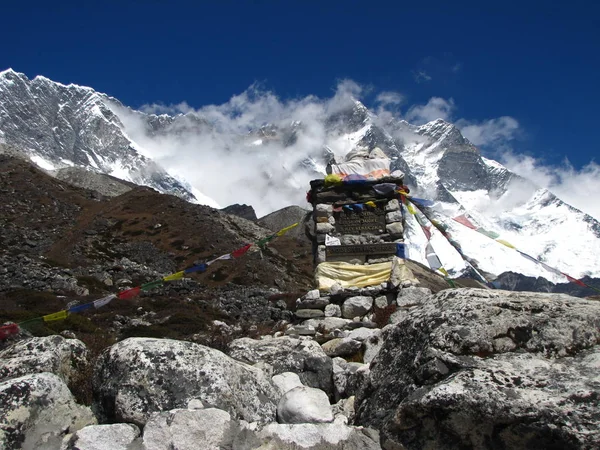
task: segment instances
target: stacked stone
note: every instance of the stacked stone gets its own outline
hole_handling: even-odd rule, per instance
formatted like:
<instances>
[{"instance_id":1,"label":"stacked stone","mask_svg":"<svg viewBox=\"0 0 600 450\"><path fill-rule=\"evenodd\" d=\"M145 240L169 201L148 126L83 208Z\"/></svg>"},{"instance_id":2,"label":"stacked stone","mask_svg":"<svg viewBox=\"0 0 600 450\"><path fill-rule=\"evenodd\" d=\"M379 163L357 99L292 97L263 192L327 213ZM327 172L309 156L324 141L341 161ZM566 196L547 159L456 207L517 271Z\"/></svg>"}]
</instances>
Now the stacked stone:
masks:
<instances>
[{"instance_id":1,"label":"stacked stone","mask_svg":"<svg viewBox=\"0 0 600 450\"><path fill-rule=\"evenodd\" d=\"M402 178L391 178L357 184L347 184L332 186L326 186L323 180L315 180L311 182L311 200L313 204L313 214L315 226L316 253L315 260L317 264L327 261L344 261L357 264L377 263L392 260L392 255L383 258L379 255L366 256L362 258L342 257L328 258L326 254L326 235L339 239L341 245L377 244L386 243L402 243L404 227L401 206L393 190L386 194L379 193L372 187L384 183L394 183L401 187L402 183ZM345 206L362 205L370 200L377 204L377 208L364 208L366 212L384 215L380 229L363 232L345 232L336 221L345 214L361 214L360 211L346 212L348 211L337 212L333 210Z\"/></svg>"},{"instance_id":2,"label":"stacked stone","mask_svg":"<svg viewBox=\"0 0 600 450\"><path fill-rule=\"evenodd\" d=\"M368 364L378 351L380 330L385 325L398 321L412 308L418 305L431 296L431 290L413 286L411 282L407 282L402 286L393 290L383 285L359 289L357 288L344 289L335 284L330 293L321 292L315 288L297 300L295 315L299 323L291 326L285 331L285 335L310 336L321 344L326 354L331 357L357 358Z\"/></svg>"}]
</instances>

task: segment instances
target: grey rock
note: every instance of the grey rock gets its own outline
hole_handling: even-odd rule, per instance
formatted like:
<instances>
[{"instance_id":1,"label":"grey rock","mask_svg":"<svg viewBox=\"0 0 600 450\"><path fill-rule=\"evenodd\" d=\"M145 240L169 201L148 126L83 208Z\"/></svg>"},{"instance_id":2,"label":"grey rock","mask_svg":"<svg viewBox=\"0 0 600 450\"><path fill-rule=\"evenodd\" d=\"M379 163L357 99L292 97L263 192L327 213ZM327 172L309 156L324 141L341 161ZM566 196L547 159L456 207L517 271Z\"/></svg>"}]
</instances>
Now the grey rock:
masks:
<instances>
[{"instance_id":1,"label":"grey rock","mask_svg":"<svg viewBox=\"0 0 600 450\"><path fill-rule=\"evenodd\" d=\"M215 450L230 449L235 438L239 431L239 424L231 418L230 414L225 411L213 408L196 410L176 409L155 414L148 421L144 428L143 445L145 450L195 450L200 448L208 450Z\"/></svg>"},{"instance_id":2,"label":"grey rock","mask_svg":"<svg viewBox=\"0 0 600 450\"><path fill-rule=\"evenodd\" d=\"M104 420L135 423L143 426L154 412L185 407L191 398L199 399L206 405L226 410L234 417L252 421L267 422L273 420L279 394L276 388L261 370L239 362L218 351L198 344L167 339L129 338L114 345L102 354L96 365L93 380L95 407Z\"/></svg>"},{"instance_id":3,"label":"grey rock","mask_svg":"<svg viewBox=\"0 0 600 450\"><path fill-rule=\"evenodd\" d=\"M387 212L397 211L400 210L400 204L398 200L397 199L393 199L389 201L388 201L383 209Z\"/></svg>"},{"instance_id":4,"label":"grey rock","mask_svg":"<svg viewBox=\"0 0 600 450\"><path fill-rule=\"evenodd\" d=\"M394 239L402 237L403 235L404 230L402 225L399 221L394 223L390 223L386 225L386 230L392 237Z\"/></svg>"},{"instance_id":5,"label":"grey rock","mask_svg":"<svg viewBox=\"0 0 600 450\"><path fill-rule=\"evenodd\" d=\"M353 427L337 422L333 423L307 424L271 424L261 429L257 429L253 424L247 425L238 436L234 442L234 449L239 450L253 450L257 449L274 450L331 450L335 449L354 450L381 450L378 431L360 427Z\"/></svg>"},{"instance_id":6,"label":"grey rock","mask_svg":"<svg viewBox=\"0 0 600 450\"><path fill-rule=\"evenodd\" d=\"M316 223L316 232L320 234L325 234L333 232L336 228L331 224L327 222L323 222L325 223Z\"/></svg>"},{"instance_id":7,"label":"grey rock","mask_svg":"<svg viewBox=\"0 0 600 450\"><path fill-rule=\"evenodd\" d=\"M469 447L480 448L594 448L600 440L600 404L594 400L599 395L598 370L600 366L600 304L563 295L527 293L477 289L448 289L435 295L428 301L409 309L397 325L385 329L383 346L371 364L371 372L357 392L357 423L380 428L384 447L422 448L426 446L443 449Z\"/></svg>"},{"instance_id":8,"label":"grey rock","mask_svg":"<svg viewBox=\"0 0 600 450\"><path fill-rule=\"evenodd\" d=\"M14 378L0 382L0 448L13 449L21 448L26 449L60 449L64 433L72 433L88 425L96 424L96 419L88 407L78 405L63 380L53 373L37 373Z\"/></svg>"},{"instance_id":9,"label":"grey rock","mask_svg":"<svg viewBox=\"0 0 600 450\"><path fill-rule=\"evenodd\" d=\"M386 296L379 296L374 299L374 306L379 309L383 309L387 307L388 305L388 300Z\"/></svg>"},{"instance_id":10,"label":"grey rock","mask_svg":"<svg viewBox=\"0 0 600 450\"><path fill-rule=\"evenodd\" d=\"M324 245L318 245L317 247L317 251L316 260L318 264L324 262L326 262L326 246Z\"/></svg>"},{"instance_id":11,"label":"grey rock","mask_svg":"<svg viewBox=\"0 0 600 450\"><path fill-rule=\"evenodd\" d=\"M132 424L119 423L115 424L89 425L83 428L74 433L64 448L66 450L130 450L140 435L140 431L138 427Z\"/></svg>"},{"instance_id":12,"label":"grey rock","mask_svg":"<svg viewBox=\"0 0 600 450\"><path fill-rule=\"evenodd\" d=\"M292 372L286 372L273 376L272 379L273 383L277 386L281 393L283 395L290 390L296 387L302 386L302 382L297 374Z\"/></svg>"},{"instance_id":13,"label":"grey rock","mask_svg":"<svg viewBox=\"0 0 600 450\"><path fill-rule=\"evenodd\" d=\"M293 372L298 374L303 384L323 390L328 393L332 393L332 361L325 353L317 342L309 339L299 339L288 336L284 336L266 341L259 341L248 338L235 339L230 345L229 354L236 359L251 364L262 361L272 365L274 375L286 372ZM307 322L322 319L311 319Z\"/></svg>"},{"instance_id":14,"label":"grey rock","mask_svg":"<svg viewBox=\"0 0 600 450\"><path fill-rule=\"evenodd\" d=\"M277 418L279 423L287 424L310 423L325 423L332 422L334 418L327 394L321 390L304 386L298 386L288 391L280 400L277 407Z\"/></svg>"},{"instance_id":15,"label":"grey rock","mask_svg":"<svg viewBox=\"0 0 600 450\"><path fill-rule=\"evenodd\" d=\"M407 287L401 289L397 297L397 305L401 307L412 306L417 305L425 301L431 297L431 290L427 288L415 287Z\"/></svg>"},{"instance_id":16,"label":"grey rock","mask_svg":"<svg viewBox=\"0 0 600 450\"><path fill-rule=\"evenodd\" d=\"M295 316L300 319L307 319L323 317L325 316L324 311L319 309L299 309L295 311Z\"/></svg>"},{"instance_id":17,"label":"grey rock","mask_svg":"<svg viewBox=\"0 0 600 450\"><path fill-rule=\"evenodd\" d=\"M327 355L331 357L342 356L352 356L358 352L361 349L362 345L360 341L348 337L346 338L339 338L333 339L323 344L322 347L324 351Z\"/></svg>"},{"instance_id":18,"label":"grey rock","mask_svg":"<svg viewBox=\"0 0 600 450\"><path fill-rule=\"evenodd\" d=\"M402 220L402 213L399 211L394 211L386 213L386 223L389 224L399 222L403 221Z\"/></svg>"},{"instance_id":19,"label":"grey rock","mask_svg":"<svg viewBox=\"0 0 600 450\"><path fill-rule=\"evenodd\" d=\"M328 304L325 308L324 312L326 317L341 317L341 314L342 315L340 306L336 304Z\"/></svg>"},{"instance_id":20,"label":"grey rock","mask_svg":"<svg viewBox=\"0 0 600 450\"><path fill-rule=\"evenodd\" d=\"M334 397L337 400L353 396L357 389L359 379L356 375L358 370L365 366L365 364L354 362L347 362L342 358L336 357L334 360L333 372L334 388L335 388Z\"/></svg>"},{"instance_id":21,"label":"grey rock","mask_svg":"<svg viewBox=\"0 0 600 450\"><path fill-rule=\"evenodd\" d=\"M317 300L321 297L320 292L318 289L314 289L310 291L309 291L303 296L301 300Z\"/></svg>"},{"instance_id":22,"label":"grey rock","mask_svg":"<svg viewBox=\"0 0 600 450\"><path fill-rule=\"evenodd\" d=\"M317 299L305 299L297 302L296 307L298 309L318 309L323 310L329 303L329 297L322 297Z\"/></svg>"},{"instance_id":23,"label":"grey rock","mask_svg":"<svg viewBox=\"0 0 600 450\"><path fill-rule=\"evenodd\" d=\"M290 326L287 330L286 328L285 334L289 336L313 336L316 334L316 330L313 326L298 325ZM281 337L279 336L272 336L275 337Z\"/></svg>"},{"instance_id":24,"label":"grey rock","mask_svg":"<svg viewBox=\"0 0 600 450\"><path fill-rule=\"evenodd\" d=\"M17 377L28 374L47 372L53 373L59 376L67 383L76 375L78 371L83 371L87 363L88 352L84 343L75 339L67 339L58 335L43 337L35 337L21 340L0 351L0 380Z\"/></svg>"},{"instance_id":25,"label":"grey rock","mask_svg":"<svg viewBox=\"0 0 600 450\"><path fill-rule=\"evenodd\" d=\"M334 317L326 317L322 319L309 319L302 323L306 326L311 326L324 332L329 333L335 329L341 329L345 327L352 322L351 320L342 318Z\"/></svg>"},{"instance_id":26,"label":"grey rock","mask_svg":"<svg viewBox=\"0 0 600 450\"><path fill-rule=\"evenodd\" d=\"M357 296L353 297L350 297L345 300L342 306L342 317L349 319L353 319L355 317L363 316L368 313L371 309L373 305L373 298L369 296Z\"/></svg>"},{"instance_id":27,"label":"grey rock","mask_svg":"<svg viewBox=\"0 0 600 450\"><path fill-rule=\"evenodd\" d=\"M366 364L370 364L377 355L383 345L384 339L383 335L383 331L376 329L368 338L363 341L364 349L363 362Z\"/></svg>"},{"instance_id":28,"label":"grey rock","mask_svg":"<svg viewBox=\"0 0 600 450\"><path fill-rule=\"evenodd\" d=\"M331 204L317 204L315 207L315 211L319 213L323 213L327 215L332 213L333 212L333 208Z\"/></svg>"},{"instance_id":29,"label":"grey rock","mask_svg":"<svg viewBox=\"0 0 600 450\"><path fill-rule=\"evenodd\" d=\"M362 327L351 331L348 336L350 338L356 340L360 342L364 342L372 336L380 333L380 329L373 329Z\"/></svg>"}]
</instances>

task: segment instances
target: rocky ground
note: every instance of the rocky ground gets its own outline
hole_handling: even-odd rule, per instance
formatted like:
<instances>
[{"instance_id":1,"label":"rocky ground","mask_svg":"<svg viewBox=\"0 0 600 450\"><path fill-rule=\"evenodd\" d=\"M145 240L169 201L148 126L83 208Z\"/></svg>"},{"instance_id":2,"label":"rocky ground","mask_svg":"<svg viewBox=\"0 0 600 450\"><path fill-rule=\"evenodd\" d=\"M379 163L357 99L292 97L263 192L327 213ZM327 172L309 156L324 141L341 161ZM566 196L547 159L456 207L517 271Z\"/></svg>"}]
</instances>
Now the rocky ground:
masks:
<instances>
[{"instance_id":1,"label":"rocky ground","mask_svg":"<svg viewBox=\"0 0 600 450\"><path fill-rule=\"evenodd\" d=\"M556 294L537 294L483 289L466 279L455 289L425 267L408 263L419 282L344 290L335 285L327 295L311 289L312 253L310 244L299 234L277 239L266 250L211 266L210 271L164 285L130 300L115 300L101 309L70 315L66 320L30 327L0 343L0 448L97 449L411 449L520 448L592 449L600 446L600 302ZM0 155L0 323L25 320L152 280L232 250L273 232L250 221L138 187L111 199L90 190L74 188L6 155ZM272 226L284 219L269 217Z\"/></svg>"}]
</instances>

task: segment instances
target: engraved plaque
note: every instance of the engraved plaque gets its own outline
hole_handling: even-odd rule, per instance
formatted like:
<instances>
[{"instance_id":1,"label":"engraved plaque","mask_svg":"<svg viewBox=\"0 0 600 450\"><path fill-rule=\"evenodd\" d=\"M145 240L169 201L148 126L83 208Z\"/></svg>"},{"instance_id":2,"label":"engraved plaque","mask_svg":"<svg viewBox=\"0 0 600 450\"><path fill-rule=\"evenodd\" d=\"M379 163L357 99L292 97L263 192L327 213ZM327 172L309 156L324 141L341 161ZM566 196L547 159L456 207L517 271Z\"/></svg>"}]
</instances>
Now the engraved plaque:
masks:
<instances>
[{"instance_id":1,"label":"engraved plaque","mask_svg":"<svg viewBox=\"0 0 600 450\"><path fill-rule=\"evenodd\" d=\"M326 257L333 256L342 256L365 255L395 255L397 250L397 243L383 243L379 244L366 244L348 245L330 246L326 247Z\"/></svg>"},{"instance_id":2,"label":"engraved plaque","mask_svg":"<svg viewBox=\"0 0 600 450\"><path fill-rule=\"evenodd\" d=\"M380 209L376 209L372 210L366 210L359 212L349 212L351 213L342 212L335 215L336 230L338 233L345 234L355 235L363 233L379 234L384 233L386 224L385 219L385 212Z\"/></svg>"}]
</instances>

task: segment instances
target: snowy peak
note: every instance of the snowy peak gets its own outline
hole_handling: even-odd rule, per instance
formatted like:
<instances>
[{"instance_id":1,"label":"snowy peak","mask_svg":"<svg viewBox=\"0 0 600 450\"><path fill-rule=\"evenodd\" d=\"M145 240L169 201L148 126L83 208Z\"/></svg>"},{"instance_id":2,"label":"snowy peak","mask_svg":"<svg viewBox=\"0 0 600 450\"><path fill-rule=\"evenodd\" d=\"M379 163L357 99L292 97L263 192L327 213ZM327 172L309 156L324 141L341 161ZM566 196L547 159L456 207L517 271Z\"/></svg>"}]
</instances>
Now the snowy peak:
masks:
<instances>
[{"instance_id":1,"label":"snowy peak","mask_svg":"<svg viewBox=\"0 0 600 450\"><path fill-rule=\"evenodd\" d=\"M108 97L95 91L91 88L57 83L39 75L31 80L23 74L10 69L0 73L0 127L3 142L22 150L38 165L47 170L76 166L111 175L132 182L146 185L193 201L193 196L186 187L169 175L157 164L139 153L124 131L124 125L116 114L107 106Z\"/></svg>"}]
</instances>

